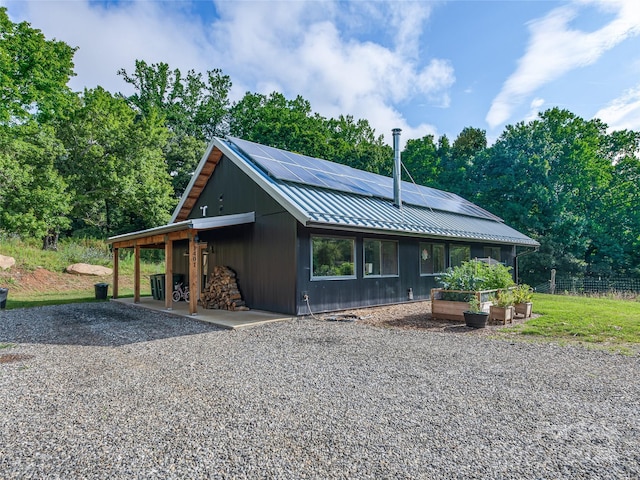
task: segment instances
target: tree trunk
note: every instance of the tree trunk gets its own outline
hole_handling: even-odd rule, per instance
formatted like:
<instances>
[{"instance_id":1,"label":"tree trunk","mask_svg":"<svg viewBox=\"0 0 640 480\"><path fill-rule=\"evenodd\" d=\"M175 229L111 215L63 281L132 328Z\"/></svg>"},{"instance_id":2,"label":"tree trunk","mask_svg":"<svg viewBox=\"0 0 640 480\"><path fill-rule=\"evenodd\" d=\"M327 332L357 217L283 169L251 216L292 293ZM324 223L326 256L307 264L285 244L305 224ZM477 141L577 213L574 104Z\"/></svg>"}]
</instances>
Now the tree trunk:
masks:
<instances>
[{"instance_id":1,"label":"tree trunk","mask_svg":"<svg viewBox=\"0 0 640 480\"><path fill-rule=\"evenodd\" d=\"M58 251L58 243L59 233L54 230L49 230L47 235L43 239L43 244L42 249L47 250Z\"/></svg>"}]
</instances>

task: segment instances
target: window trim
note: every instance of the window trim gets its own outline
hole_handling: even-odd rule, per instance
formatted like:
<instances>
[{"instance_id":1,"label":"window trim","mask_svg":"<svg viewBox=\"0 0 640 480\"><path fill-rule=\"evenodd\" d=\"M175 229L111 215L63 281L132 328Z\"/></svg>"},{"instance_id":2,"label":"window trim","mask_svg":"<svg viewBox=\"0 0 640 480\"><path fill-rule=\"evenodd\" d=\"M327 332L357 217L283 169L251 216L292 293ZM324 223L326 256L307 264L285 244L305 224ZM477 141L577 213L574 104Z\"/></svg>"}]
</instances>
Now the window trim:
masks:
<instances>
[{"instance_id":1,"label":"window trim","mask_svg":"<svg viewBox=\"0 0 640 480\"><path fill-rule=\"evenodd\" d=\"M340 280L348 280L357 279L357 269L356 246L356 237L348 237L325 235L319 235L313 234L309 236L310 252L310 281ZM314 255L313 242L314 238L318 238L338 240L346 240L351 242L351 255L353 262L353 275L316 276L314 274Z\"/></svg>"},{"instance_id":2,"label":"window trim","mask_svg":"<svg viewBox=\"0 0 640 480\"><path fill-rule=\"evenodd\" d=\"M399 253L400 249L398 240L381 239L368 237L364 237L362 245L363 259L363 266L362 270L363 274L363 278L395 278L399 277L400 263ZM385 242L394 243L396 247L396 273L392 274L367 274L365 270L367 263L366 261L365 244L367 241L378 242L380 247L378 251L380 266L380 270L382 271L383 260L382 255L382 243Z\"/></svg>"}]
</instances>

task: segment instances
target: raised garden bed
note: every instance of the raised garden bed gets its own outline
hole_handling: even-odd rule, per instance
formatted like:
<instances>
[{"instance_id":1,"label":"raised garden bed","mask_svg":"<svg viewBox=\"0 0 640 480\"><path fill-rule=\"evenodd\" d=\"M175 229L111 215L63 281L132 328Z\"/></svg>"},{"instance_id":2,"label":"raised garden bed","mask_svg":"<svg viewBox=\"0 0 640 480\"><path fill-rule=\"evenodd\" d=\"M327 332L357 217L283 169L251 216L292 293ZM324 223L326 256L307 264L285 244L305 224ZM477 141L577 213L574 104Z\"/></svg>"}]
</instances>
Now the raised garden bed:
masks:
<instances>
[{"instance_id":1,"label":"raised garden bed","mask_svg":"<svg viewBox=\"0 0 640 480\"><path fill-rule=\"evenodd\" d=\"M431 289L431 300L432 318L436 319L447 320L464 321L464 317L463 312L469 310L469 298L474 295L478 298L480 306L480 310L488 313L492 304L491 297L497 294L497 289L477 291L451 290L438 289Z\"/></svg>"}]
</instances>

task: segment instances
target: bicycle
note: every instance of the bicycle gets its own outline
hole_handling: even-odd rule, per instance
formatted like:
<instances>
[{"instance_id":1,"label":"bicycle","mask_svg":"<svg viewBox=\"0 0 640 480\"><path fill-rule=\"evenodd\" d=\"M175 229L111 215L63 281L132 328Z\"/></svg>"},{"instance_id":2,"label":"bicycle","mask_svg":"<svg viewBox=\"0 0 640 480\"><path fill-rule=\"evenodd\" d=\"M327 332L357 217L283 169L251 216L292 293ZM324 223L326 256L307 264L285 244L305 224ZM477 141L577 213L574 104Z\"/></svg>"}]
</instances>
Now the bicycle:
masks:
<instances>
[{"instance_id":1,"label":"bicycle","mask_svg":"<svg viewBox=\"0 0 640 480\"><path fill-rule=\"evenodd\" d=\"M172 294L173 302L179 302L180 300L189 301L189 289L188 285L185 285L183 283L179 283L175 285L175 289ZM183 286L184 285L184 289Z\"/></svg>"}]
</instances>

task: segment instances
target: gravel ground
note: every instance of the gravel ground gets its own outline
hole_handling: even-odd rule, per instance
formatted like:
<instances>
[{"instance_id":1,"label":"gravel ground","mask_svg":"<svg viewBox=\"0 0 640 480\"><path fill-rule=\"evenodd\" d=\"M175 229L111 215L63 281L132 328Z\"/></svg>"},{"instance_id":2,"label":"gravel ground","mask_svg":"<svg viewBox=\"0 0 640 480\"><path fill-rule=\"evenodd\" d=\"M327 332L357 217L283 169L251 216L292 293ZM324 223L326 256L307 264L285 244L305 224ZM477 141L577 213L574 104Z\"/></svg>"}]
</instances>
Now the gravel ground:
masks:
<instances>
[{"instance_id":1,"label":"gravel ground","mask_svg":"<svg viewBox=\"0 0 640 480\"><path fill-rule=\"evenodd\" d=\"M0 473L1 478L99 478L110 479L223 478L330 479L334 478L487 479L640 479L640 367L638 358L574 347L497 340L484 336L378 327L356 322L330 322L306 318L240 331L223 331L195 320L173 317L111 302L0 311Z\"/></svg>"}]
</instances>

